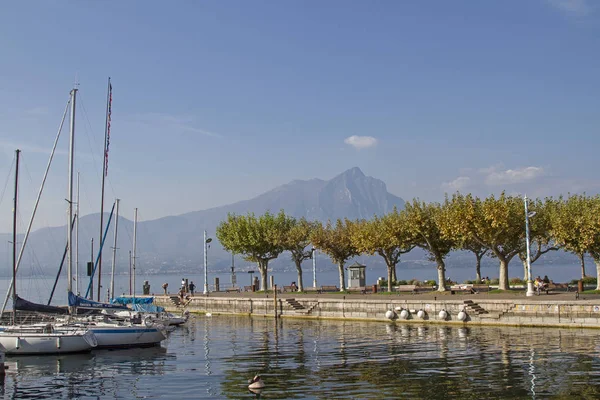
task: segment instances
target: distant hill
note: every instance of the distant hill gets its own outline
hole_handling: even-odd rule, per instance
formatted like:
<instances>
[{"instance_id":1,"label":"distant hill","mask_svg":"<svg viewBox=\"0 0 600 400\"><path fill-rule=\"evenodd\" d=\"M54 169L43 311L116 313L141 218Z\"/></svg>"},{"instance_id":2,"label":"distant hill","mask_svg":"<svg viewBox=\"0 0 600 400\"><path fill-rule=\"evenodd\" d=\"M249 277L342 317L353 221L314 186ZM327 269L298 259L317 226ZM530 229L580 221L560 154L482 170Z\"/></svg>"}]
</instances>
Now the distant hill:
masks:
<instances>
[{"instance_id":1,"label":"distant hill","mask_svg":"<svg viewBox=\"0 0 600 400\"><path fill-rule=\"evenodd\" d=\"M356 166L327 181L319 179L295 180L251 199L219 207L138 223L137 252L137 265L147 273L156 272L197 272L203 258L203 231L207 230L208 234L213 237L217 225L226 218L228 213L245 214L249 212L260 214L269 211L275 213L282 209L289 215L320 221L334 220L338 218L370 218L375 215L382 215L391 211L396 207L401 210L404 206L404 200L388 192L385 182L366 175ZM22 266L22 272L33 271L52 275L56 273L65 246L66 226L40 229L31 234ZM94 236L96 253L98 248L99 225L100 213L80 218L80 266L90 259L90 238ZM119 216L117 266L120 271L127 271L129 267L129 251L132 246L133 221ZM217 242L213 241L210 251L210 263L213 268L224 269L230 265L231 255L226 253ZM111 226L103 253L103 272L110 271L112 257L113 231ZM289 257L283 255L277 264L288 262ZM7 260L6 249L0 249L0 254ZM7 267L0 275L10 275ZM108 212L103 220L108 220Z\"/></svg>"}]
</instances>

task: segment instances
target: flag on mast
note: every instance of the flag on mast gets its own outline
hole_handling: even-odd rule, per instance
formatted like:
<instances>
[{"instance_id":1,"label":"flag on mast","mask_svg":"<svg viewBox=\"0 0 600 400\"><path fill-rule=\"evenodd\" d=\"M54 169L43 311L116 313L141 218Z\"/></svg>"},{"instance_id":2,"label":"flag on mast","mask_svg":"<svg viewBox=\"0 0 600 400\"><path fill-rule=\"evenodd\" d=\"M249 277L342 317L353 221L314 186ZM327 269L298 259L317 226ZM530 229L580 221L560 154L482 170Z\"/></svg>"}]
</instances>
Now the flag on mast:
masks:
<instances>
[{"instance_id":1,"label":"flag on mast","mask_svg":"<svg viewBox=\"0 0 600 400\"><path fill-rule=\"evenodd\" d=\"M106 120L107 122L107 126L106 128L107 130L105 148L105 155L104 153L105 161L105 177L108 173L108 159L110 139L111 118L112 100L112 85L109 77L109 91L107 111L107 116Z\"/></svg>"}]
</instances>

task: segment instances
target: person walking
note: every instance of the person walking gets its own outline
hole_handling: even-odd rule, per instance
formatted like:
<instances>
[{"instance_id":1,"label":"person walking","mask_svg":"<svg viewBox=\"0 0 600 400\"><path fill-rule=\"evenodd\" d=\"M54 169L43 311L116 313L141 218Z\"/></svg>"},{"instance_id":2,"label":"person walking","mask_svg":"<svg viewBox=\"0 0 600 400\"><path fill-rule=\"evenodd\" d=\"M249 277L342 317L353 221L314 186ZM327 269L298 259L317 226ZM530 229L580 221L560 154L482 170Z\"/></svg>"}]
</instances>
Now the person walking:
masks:
<instances>
[{"instance_id":1,"label":"person walking","mask_svg":"<svg viewBox=\"0 0 600 400\"><path fill-rule=\"evenodd\" d=\"M162 287L164 291L164 295L167 295L168 293L168 284L166 281L162 286Z\"/></svg>"},{"instance_id":2,"label":"person walking","mask_svg":"<svg viewBox=\"0 0 600 400\"><path fill-rule=\"evenodd\" d=\"M190 291L192 296L194 295L195 287L196 287L193 281L191 281L191 283L189 285L189 289Z\"/></svg>"}]
</instances>

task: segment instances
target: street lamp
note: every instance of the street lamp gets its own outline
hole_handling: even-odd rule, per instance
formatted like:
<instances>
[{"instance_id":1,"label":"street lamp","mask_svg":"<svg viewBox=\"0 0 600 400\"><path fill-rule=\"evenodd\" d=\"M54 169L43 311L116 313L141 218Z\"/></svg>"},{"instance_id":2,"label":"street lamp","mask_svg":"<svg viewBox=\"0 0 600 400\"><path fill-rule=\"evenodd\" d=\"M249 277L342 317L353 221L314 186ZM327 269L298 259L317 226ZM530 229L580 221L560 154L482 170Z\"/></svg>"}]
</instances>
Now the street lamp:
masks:
<instances>
[{"instance_id":1,"label":"street lamp","mask_svg":"<svg viewBox=\"0 0 600 400\"><path fill-rule=\"evenodd\" d=\"M250 274L250 281L251 285L249 286L254 287L253 276L253 275L255 271L251 270L247 272L249 273L247 274ZM254 291L253 289L252 291Z\"/></svg>"},{"instance_id":2,"label":"street lamp","mask_svg":"<svg viewBox=\"0 0 600 400\"><path fill-rule=\"evenodd\" d=\"M204 287L203 294L208 294L208 285L207 266L207 246L212 240L212 238L207 238L207 233L205 229L204 234Z\"/></svg>"},{"instance_id":3,"label":"street lamp","mask_svg":"<svg viewBox=\"0 0 600 400\"><path fill-rule=\"evenodd\" d=\"M315 289L317 288L316 269L316 253L317 249L314 247L312 247L312 255L313 273L313 288Z\"/></svg>"},{"instance_id":4,"label":"street lamp","mask_svg":"<svg viewBox=\"0 0 600 400\"><path fill-rule=\"evenodd\" d=\"M535 216L536 212L528 212L528 204L527 197L525 194L524 199L525 218L526 228L526 252L527 260L526 258L527 266L527 289L526 296L534 296L535 294L533 286L532 275L531 271L530 250L529 225L529 218Z\"/></svg>"}]
</instances>

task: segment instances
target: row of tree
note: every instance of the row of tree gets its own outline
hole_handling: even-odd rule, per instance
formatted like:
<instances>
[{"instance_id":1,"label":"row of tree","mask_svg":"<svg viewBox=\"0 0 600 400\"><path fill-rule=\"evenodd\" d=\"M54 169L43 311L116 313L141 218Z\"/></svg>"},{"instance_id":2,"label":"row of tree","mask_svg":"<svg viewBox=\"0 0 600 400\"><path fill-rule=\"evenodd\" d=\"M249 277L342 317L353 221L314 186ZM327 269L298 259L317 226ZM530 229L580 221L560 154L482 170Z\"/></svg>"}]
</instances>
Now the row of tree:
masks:
<instances>
[{"instance_id":1,"label":"row of tree","mask_svg":"<svg viewBox=\"0 0 600 400\"><path fill-rule=\"evenodd\" d=\"M388 290L392 291L392 283L397 280L396 268L401 256L416 247L422 248L437 266L439 291L445 291L445 259L452 250L467 250L473 252L476 258L475 271L476 279L481 280L480 265L482 257L487 254L499 260L499 288L506 291L509 287L508 264L517 255L524 265L524 278L527 279L527 263L525 217L525 203L522 198L502 193L499 197L491 196L483 199L470 195L456 193L441 203L426 203L416 199L406 204L405 208L368 220L346 220L329 221L325 224L287 216L283 210L276 215L268 212L258 217L251 213L246 215L229 214L227 220L221 222L217 228L217 237L226 250L243 255L246 260L256 262L261 275L261 289L266 290L268 262L288 250L297 267L299 291L304 289L301 262L312 257L312 245L327 254L339 268L340 290L345 290L344 266L349 259L361 254L378 255L384 259L388 272ZM568 197L528 200L531 264L547 252L562 249L578 255L581 261L581 274L585 277L584 254L590 254L594 260L600 277L600 196L573 195Z\"/></svg>"}]
</instances>

